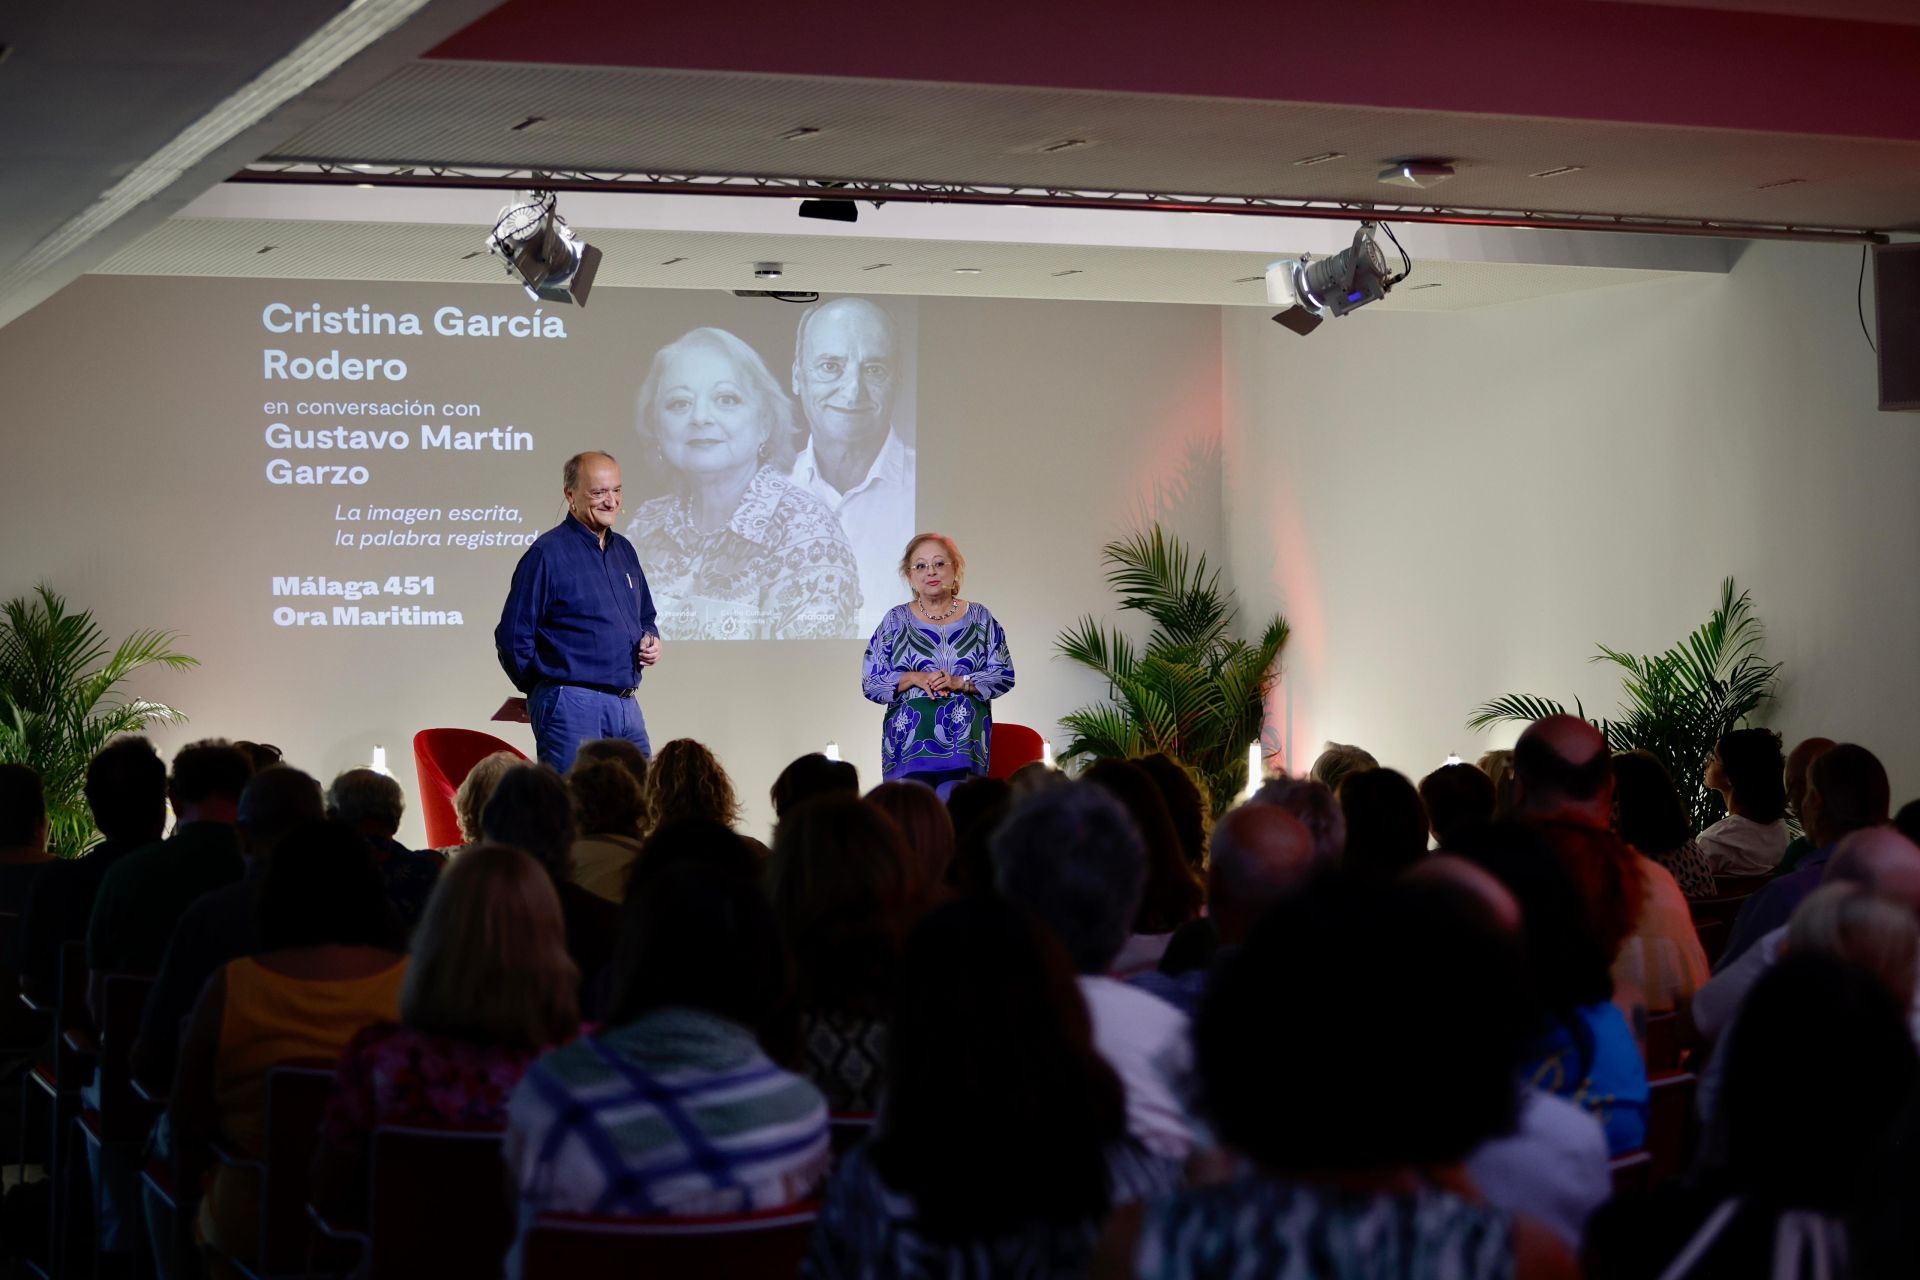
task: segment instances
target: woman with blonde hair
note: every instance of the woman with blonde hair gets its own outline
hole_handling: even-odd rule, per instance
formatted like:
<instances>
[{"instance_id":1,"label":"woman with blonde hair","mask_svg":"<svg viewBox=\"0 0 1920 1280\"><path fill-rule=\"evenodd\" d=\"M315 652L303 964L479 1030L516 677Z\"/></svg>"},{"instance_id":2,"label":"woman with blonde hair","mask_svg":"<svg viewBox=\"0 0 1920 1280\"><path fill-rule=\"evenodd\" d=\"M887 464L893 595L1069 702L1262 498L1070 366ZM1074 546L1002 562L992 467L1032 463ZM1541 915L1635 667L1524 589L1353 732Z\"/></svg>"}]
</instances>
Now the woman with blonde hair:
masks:
<instances>
[{"instance_id":1,"label":"woman with blonde hair","mask_svg":"<svg viewBox=\"0 0 1920 1280\"><path fill-rule=\"evenodd\" d=\"M370 1135L382 1124L491 1131L505 1128L507 1099L532 1060L578 1033L578 971L570 958L559 899L549 876L529 854L501 845L479 845L453 862L440 878L413 938L413 957L400 996L400 1021L367 1027L349 1043L338 1064L334 1092L321 1123L324 1140L314 1173L314 1201L350 1216L364 1205Z\"/></svg>"},{"instance_id":2,"label":"woman with blonde hair","mask_svg":"<svg viewBox=\"0 0 1920 1280\"><path fill-rule=\"evenodd\" d=\"M481 840L481 816L496 784L508 769L523 762L523 758L510 751L500 751L484 757L472 767L455 791L454 806L463 841L462 845L443 851L451 856L475 845Z\"/></svg>"},{"instance_id":3,"label":"woman with blonde hair","mask_svg":"<svg viewBox=\"0 0 1920 1280\"><path fill-rule=\"evenodd\" d=\"M660 748L650 764L648 792L653 829L658 830L684 818L705 819L733 829L743 812L729 774L709 748L694 739L673 739ZM768 854L767 845L751 837L743 836L763 862Z\"/></svg>"}]
</instances>

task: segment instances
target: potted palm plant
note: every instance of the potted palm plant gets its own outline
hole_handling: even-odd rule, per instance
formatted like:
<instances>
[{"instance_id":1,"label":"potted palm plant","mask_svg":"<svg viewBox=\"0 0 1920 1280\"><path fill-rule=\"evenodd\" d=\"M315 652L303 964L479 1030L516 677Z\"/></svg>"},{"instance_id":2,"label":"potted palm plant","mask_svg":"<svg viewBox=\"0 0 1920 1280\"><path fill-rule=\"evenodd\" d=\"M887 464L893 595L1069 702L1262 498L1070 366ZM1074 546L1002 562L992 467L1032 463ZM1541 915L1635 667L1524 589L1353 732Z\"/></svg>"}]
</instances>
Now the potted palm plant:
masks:
<instances>
[{"instance_id":1,"label":"potted palm plant","mask_svg":"<svg viewBox=\"0 0 1920 1280\"><path fill-rule=\"evenodd\" d=\"M1684 640L1662 653L1638 657L1601 645L1590 661L1612 664L1622 670L1623 703L1617 718L1593 720L1615 752L1645 748L1664 762L1689 810L1697 831L1723 816L1721 797L1704 785L1705 759L1720 738L1741 724L1774 695L1781 663L1767 664L1760 654L1764 629L1752 612L1749 592L1737 592L1733 578L1723 580L1720 603L1707 621ZM1566 706L1554 699L1510 693L1480 704L1467 723L1475 730L1502 721L1532 721L1550 714L1566 714ZM1575 714L1588 718L1577 698Z\"/></svg>"},{"instance_id":2,"label":"potted palm plant","mask_svg":"<svg viewBox=\"0 0 1920 1280\"><path fill-rule=\"evenodd\" d=\"M1249 641L1232 633L1238 608L1203 555L1194 558L1185 544L1157 525L1103 547L1108 583L1120 597L1120 608L1145 613L1154 625L1142 647L1125 632L1084 616L1056 639L1057 654L1098 673L1107 683L1110 700L1071 711L1060 721L1072 736L1061 760L1125 757L1163 751L1190 768L1207 787L1215 814L1222 813L1247 782L1247 746L1259 738L1266 697L1277 678L1277 663L1288 636L1288 624L1277 614L1266 621L1257 640Z\"/></svg>"},{"instance_id":3,"label":"potted palm plant","mask_svg":"<svg viewBox=\"0 0 1920 1280\"><path fill-rule=\"evenodd\" d=\"M0 762L32 764L41 774L47 801L51 845L55 853L71 857L84 852L97 835L84 795L85 772L94 754L115 736L186 719L172 706L125 693L120 687L132 674L154 663L181 670L198 664L196 659L173 651L174 633L142 629L112 648L90 611L69 612L65 599L43 583L32 596L15 597L0 607Z\"/></svg>"}]
</instances>

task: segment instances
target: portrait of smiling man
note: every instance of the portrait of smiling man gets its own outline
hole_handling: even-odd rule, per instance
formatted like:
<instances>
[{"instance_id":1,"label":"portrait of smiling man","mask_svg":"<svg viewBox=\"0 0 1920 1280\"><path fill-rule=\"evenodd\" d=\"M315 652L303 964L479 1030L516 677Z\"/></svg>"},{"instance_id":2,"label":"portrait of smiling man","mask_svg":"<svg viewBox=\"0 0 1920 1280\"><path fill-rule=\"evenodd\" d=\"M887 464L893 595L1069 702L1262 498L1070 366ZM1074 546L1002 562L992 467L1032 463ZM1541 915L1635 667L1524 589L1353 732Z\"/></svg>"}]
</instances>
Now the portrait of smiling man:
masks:
<instances>
[{"instance_id":1,"label":"portrait of smiling man","mask_svg":"<svg viewBox=\"0 0 1920 1280\"><path fill-rule=\"evenodd\" d=\"M858 564L862 600L858 628L869 631L903 593L896 566L902 548L914 534L915 450L903 442L894 427L894 411L902 380L894 321L888 311L869 299L852 297L823 302L802 313L796 335L791 387L807 421L808 443L793 465L791 480L837 514Z\"/></svg>"}]
</instances>

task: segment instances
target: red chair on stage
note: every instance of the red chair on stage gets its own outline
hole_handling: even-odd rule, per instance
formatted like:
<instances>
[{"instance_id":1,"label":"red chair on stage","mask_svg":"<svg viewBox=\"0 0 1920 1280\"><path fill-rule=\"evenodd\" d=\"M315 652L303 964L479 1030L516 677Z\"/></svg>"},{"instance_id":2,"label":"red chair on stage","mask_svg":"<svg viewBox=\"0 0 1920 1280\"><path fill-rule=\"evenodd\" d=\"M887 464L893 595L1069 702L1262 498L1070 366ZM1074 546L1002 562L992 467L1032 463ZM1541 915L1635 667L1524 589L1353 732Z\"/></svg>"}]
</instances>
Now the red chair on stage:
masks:
<instances>
[{"instance_id":1,"label":"red chair on stage","mask_svg":"<svg viewBox=\"0 0 1920 1280\"><path fill-rule=\"evenodd\" d=\"M419 782L419 798L430 848L446 848L464 843L453 801L455 793L475 764L487 756L504 750L524 760L524 753L505 741L483 732L457 728L424 729L415 735L413 743Z\"/></svg>"},{"instance_id":2,"label":"red chair on stage","mask_svg":"<svg viewBox=\"0 0 1920 1280\"><path fill-rule=\"evenodd\" d=\"M1026 764L1041 761L1044 757L1044 744L1041 735L1029 726L996 721L992 727L988 777L1004 779Z\"/></svg>"}]
</instances>

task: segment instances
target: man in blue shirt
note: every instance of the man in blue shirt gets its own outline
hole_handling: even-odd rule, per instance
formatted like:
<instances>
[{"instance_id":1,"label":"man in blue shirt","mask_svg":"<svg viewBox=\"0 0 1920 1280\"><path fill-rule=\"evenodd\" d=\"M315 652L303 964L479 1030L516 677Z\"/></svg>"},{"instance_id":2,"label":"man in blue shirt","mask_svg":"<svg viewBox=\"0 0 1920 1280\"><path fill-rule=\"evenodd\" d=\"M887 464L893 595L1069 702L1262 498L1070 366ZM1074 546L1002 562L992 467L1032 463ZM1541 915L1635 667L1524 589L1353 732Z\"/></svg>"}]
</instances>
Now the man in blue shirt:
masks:
<instances>
[{"instance_id":1,"label":"man in blue shirt","mask_svg":"<svg viewBox=\"0 0 1920 1280\"><path fill-rule=\"evenodd\" d=\"M658 662L660 643L651 595L632 543L612 530L623 501L620 469L612 455L587 451L568 460L563 471L563 490L569 513L567 519L535 540L518 563L495 637L500 664L516 687L527 693L539 760L563 772L570 767L580 742L599 738L625 738L650 756L650 743L635 695L644 668Z\"/></svg>"}]
</instances>

